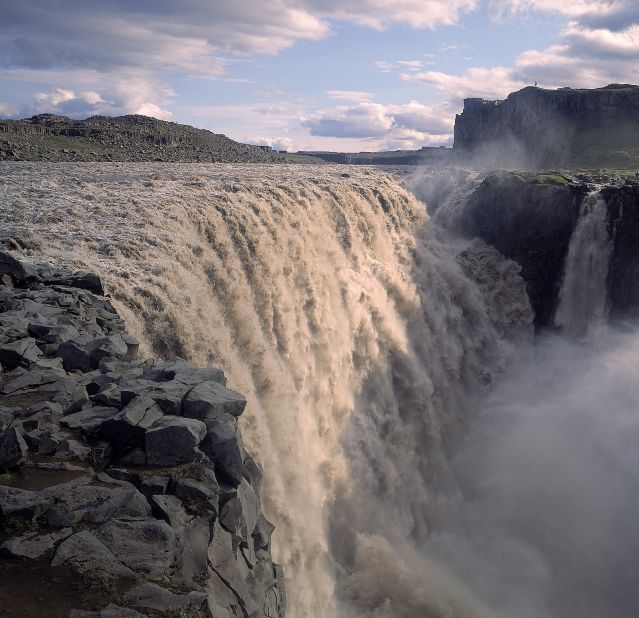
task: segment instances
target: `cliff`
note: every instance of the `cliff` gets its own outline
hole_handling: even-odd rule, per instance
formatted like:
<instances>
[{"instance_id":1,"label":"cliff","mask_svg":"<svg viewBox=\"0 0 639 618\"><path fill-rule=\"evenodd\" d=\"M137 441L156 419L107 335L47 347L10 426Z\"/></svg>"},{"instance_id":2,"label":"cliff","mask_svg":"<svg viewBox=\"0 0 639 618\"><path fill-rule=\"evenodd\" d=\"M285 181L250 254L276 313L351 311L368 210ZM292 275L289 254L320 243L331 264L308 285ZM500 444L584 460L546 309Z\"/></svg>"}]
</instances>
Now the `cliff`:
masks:
<instances>
[{"instance_id":1,"label":"cliff","mask_svg":"<svg viewBox=\"0 0 639 618\"><path fill-rule=\"evenodd\" d=\"M488 101L480 99L465 99L463 112L456 117L454 133L454 150L461 160L486 167L514 167L535 169L560 166L592 169L607 168L631 169L639 166L639 87L625 84L613 84L602 88L589 90L564 88L557 90L528 87L511 94L504 101Z\"/></svg>"},{"instance_id":2,"label":"cliff","mask_svg":"<svg viewBox=\"0 0 639 618\"><path fill-rule=\"evenodd\" d=\"M159 363L137 358L138 342L130 336L108 299L104 297L101 280L92 274L56 271L46 264L22 261L0 251L0 563L0 613L8 618L43 616L54 618L184 617L284 617L285 595L282 568L272 563L270 549L273 527L260 510L261 469L244 448L236 421L247 403L242 395L226 387L224 372L215 368L198 368L178 358Z\"/></svg>"},{"instance_id":3,"label":"cliff","mask_svg":"<svg viewBox=\"0 0 639 618\"><path fill-rule=\"evenodd\" d=\"M556 315L560 300L560 292L566 277L567 259L571 243L579 240L575 233L581 221L588 226L586 203L587 195L599 199L606 230L605 249L608 253L605 276L606 314L614 322L635 318L639 315L639 293L636 283L639 273L639 183L631 178L622 179L581 174L575 176L554 174L501 173L488 176L458 204L449 203L455 210L452 216L448 215L449 225L469 238L478 238L494 247L503 255L519 264L535 316L536 329L557 327ZM597 259L594 237L585 235L591 259ZM438 212L438 218L444 219L446 212ZM448 208L445 203L440 210Z\"/></svg>"},{"instance_id":4,"label":"cliff","mask_svg":"<svg viewBox=\"0 0 639 618\"><path fill-rule=\"evenodd\" d=\"M139 115L131 115L116 117L95 116L84 120L73 120L67 117L48 114L41 114L28 119L0 121L0 160L47 161L156 161L179 162L275 162L284 160L283 156L269 150L236 142L225 136L189 126Z\"/></svg>"}]
</instances>

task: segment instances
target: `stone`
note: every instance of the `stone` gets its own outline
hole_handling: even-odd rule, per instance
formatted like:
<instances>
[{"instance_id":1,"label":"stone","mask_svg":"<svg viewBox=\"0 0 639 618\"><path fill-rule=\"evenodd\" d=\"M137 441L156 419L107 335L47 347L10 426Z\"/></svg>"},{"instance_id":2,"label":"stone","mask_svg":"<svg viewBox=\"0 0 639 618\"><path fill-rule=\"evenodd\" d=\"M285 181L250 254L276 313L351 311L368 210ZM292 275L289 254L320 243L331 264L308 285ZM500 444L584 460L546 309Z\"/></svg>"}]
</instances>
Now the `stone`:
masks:
<instances>
[{"instance_id":1,"label":"stone","mask_svg":"<svg viewBox=\"0 0 639 618\"><path fill-rule=\"evenodd\" d=\"M79 573L92 572L101 574L107 578L123 578L132 579L136 576L132 570L120 562L108 548L91 532L83 530L68 538L59 545L51 562L51 566L57 566L65 564L69 566Z\"/></svg>"},{"instance_id":2,"label":"stone","mask_svg":"<svg viewBox=\"0 0 639 618\"><path fill-rule=\"evenodd\" d=\"M200 419L211 418L218 418L226 413L238 418L243 412L247 402L244 396L214 381L206 381L194 387L186 396L183 403L183 416Z\"/></svg>"},{"instance_id":3,"label":"stone","mask_svg":"<svg viewBox=\"0 0 639 618\"><path fill-rule=\"evenodd\" d=\"M183 530L190 518L187 514L179 498L172 495L154 495L150 497L150 501L153 511L154 516L167 522L174 530L179 531Z\"/></svg>"},{"instance_id":4,"label":"stone","mask_svg":"<svg viewBox=\"0 0 639 618\"><path fill-rule=\"evenodd\" d=\"M32 337L49 344L58 344L79 337L79 331L72 326L68 325L44 324L31 322L28 326L28 332Z\"/></svg>"},{"instance_id":5,"label":"stone","mask_svg":"<svg viewBox=\"0 0 639 618\"><path fill-rule=\"evenodd\" d=\"M10 371L20 365L27 366L35 361L42 355L37 345L36 340L30 337L25 337L13 342L0 345L0 362L5 370Z\"/></svg>"},{"instance_id":6,"label":"stone","mask_svg":"<svg viewBox=\"0 0 639 618\"><path fill-rule=\"evenodd\" d=\"M5 274L11 277L12 280L20 283L24 283L30 281L34 281L39 278L37 270L28 263L19 261L9 254L3 251L0 251L0 274Z\"/></svg>"},{"instance_id":7,"label":"stone","mask_svg":"<svg viewBox=\"0 0 639 618\"><path fill-rule=\"evenodd\" d=\"M167 415L160 419L146 432L145 439L147 462L150 465L171 466L196 461L202 456L196 449L206 434L206 425L202 422L195 419L188 419L180 417Z\"/></svg>"},{"instance_id":8,"label":"stone","mask_svg":"<svg viewBox=\"0 0 639 618\"><path fill-rule=\"evenodd\" d=\"M215 368L197 368L193 364L178 357L156 365L143 374L145 379L158 382L175 381L186 385L193 386L205 381L215 381L225 386L226 380L223 370Z\"/></svg>"},{"instance_id":9,"label":"stone","mask_svg":"<svg viewBox=\"0 0 639 618\"><path fill-rule=\"evenodd\" d=\"M160 476L156 475L144 479L140 485L140 490L145 496L149 497L155 495L161 495L166 494L170 478L167 476Z\"/></svg>"},{"instance_id":10,"label":"stone","mask_svg":"<svg viewBox=\"0 0 639 618\"><path fill-rule=\"evenodd\" d=\"M271 537L275 527L272 523L268 521L264 515L260 512L256 526L252 534L255 551L262 549L270 551Z\"/></svg>"},{"instance_id":11,"label":"stone","mask_svg":"<svg viewBox=\"0 0 639 618\"><path fill-rule=\"evenodd\" d=\"M164 612L188 608L196 609L200 609L206 601L207 597L206 593L196 591L192 591L185 594L176 594L154 583L146 582L132 589L125 594L124 599L127 603L136 607L150 609Z\"/></svg>"},{"instance_id":12,"label":"stone","mask_svg":"<svg viewBox=\"0 0 639 618\"><path fill-rule=\"evenodd\" d=\"M143 495L134 488L118 487L106 487L90 485L85 485L73 488L60 495L53 506L47 511L46 516L47 521L50 525L58 527L70 526L81 521L94 524L103 523L114 517L144 517L150 515L151 509Z\"/></svg>"},{"instance_id":13,"label":"stone","mask_svg":"<svg viewBox=\"0 0 639 618\"><path fill-rule=\"evenodd\" d=\"M227 482L236 487L240 484L243 478L243 448L234 417L226 416L221 419L206 419L206 436L201 445L202 451L214 462L216 474L221 481Z\"/></svg>"},{"instance_id":14,"label":"stone","mask_svg":"<svg viewBox=\"0 0 639 618\"><path fill-rule=\"evenodd\" d=\"M23 437L22 431L19 427L13 426L8 428L0 434L0 472L4 472L10 469L17 467L23 463L28 452L28 447Z\"/></svg>"},{"instance_id":15,"label":"stone","mask_svg":"<svg viewBox=\"0 0 639 618\"><path fill-rule=\"evenodd\" d=\"M71 275L55 273L52 277L45 280L46 285L57 285L88 290L100 296L104 296L104 291L100 277L97 274L78 272Z\"/></svg>"},{"instance_id":16,"label":"stone","mask_svg":"<svg viewBox=\"0 0 639 618\"><path fill-rule=\"evenodd\" d=\"M33 560L39 559L46 554L53 551L57 543L66 538L72 534L72 528L65 528L61 530L47 534L40 534L37 532L33 532L17 537L12 538L4 542L0 547L0 557L18 559L26 558Z\"/></svg>"},{"instance_id":17,"label":"stone","mask_svg":"<svg viewBox=\"0 0 639 618\"><path fill-rule=\"evenodd\" d=\"M146 431L165 415L154 400L140 395L131 400L121 411L114 414L109 419L104 421L100 428L100 436L119 447L124 448L143 445Z\"/></svg>"},{"instance_id":18,"label":"stone","mask_svg":"<svg viewBox=\"0 0 639 618\"><path fill-rule=\"evenodd\" d=\"M139 380L128 385L121 390L121 400L123 405L127 405L134 398L140 396L154 400L166 414L175 415L181 415L182 411L182 402L185 395L188 391L189 387L180 383L174 382L161 382L159 383L146 380Z\"/></svg>"},{"instance_id":19,"label":"stone","mask_svg":"<svg viewBox=\"0 0 639 618\"><path fill-rule=\"evenodd\" d=\"M0 516L4 518L17 517L30 521L38 517L47 510L53 501L53 497L39 492L30 491L8 486L0 485Z\"/></svg>"},{"instance_id":20,"label":"stone","mask_svg":"<svg viewBox=\"0 0 639 618\"><path fill-rule=\"evenodd\" d=\"M258 496L260 493L261 486L263 475L262 467L250 456L246 456L243 463L243 476L251 485Z\"/></svg>"},{"instance_id":21,"label":"stone","mask_svg":"<svg viewBox=\"0 0 639 618\"><path fill-rule=\"evenodd\" d=\"M60 443L55 452L56 457L63 460L69 460L76 459L81 461L85 461L90 457L91 451L90 447L72 438L65 438Z\"/></svg>"},{"instance_id":22,"label":"stone","mask_svg":"<svg viewBox=\"0 0 639 618\"><path fill-rule=\"evenodd\" d=\"M114 604L109 604L105 609L98 611L71 610L66 618L148 618L148 616L129 608L123 608Z\"/></svg>"},{"instance_id":23,"label":"stone","mask_svg":"<svg viewBox=\"0 0 639 618\"><path fill-rule=\"evenodd\" d=\"M184 542L166 522L153 519L136 519L132 520L114 519L104 524L97 529L96 534L101 541L124 565L133 570L154 577L158 577L167 573L179 556Z\"/></svg>"},{"instance_id":24,"label":"stone","mask_svg":"<svg viewBox=\"0 0 639 618\"><path fill-rule=\"evenodd\" d=\"M218 484L206 483L190 478L182 478L175 481L172 487L172 491L178 498L184 502L188 510L199 514L207 511L213 513L213 516L217 516L219 496L220 492Z\"/></svg>"},{"instance_id":25,"label":"stone","mask_svg":"<svg viewBox=\"0 0 639 618\"><path fill-rule=\"evenodd\" d=\"M60 423L72 429L78 429L88 433L96 432L102 427L104 423L116 416L119 412L116 408L97 406L85 405L81 411L61 417Z\"/></svg>"}]
</instances>

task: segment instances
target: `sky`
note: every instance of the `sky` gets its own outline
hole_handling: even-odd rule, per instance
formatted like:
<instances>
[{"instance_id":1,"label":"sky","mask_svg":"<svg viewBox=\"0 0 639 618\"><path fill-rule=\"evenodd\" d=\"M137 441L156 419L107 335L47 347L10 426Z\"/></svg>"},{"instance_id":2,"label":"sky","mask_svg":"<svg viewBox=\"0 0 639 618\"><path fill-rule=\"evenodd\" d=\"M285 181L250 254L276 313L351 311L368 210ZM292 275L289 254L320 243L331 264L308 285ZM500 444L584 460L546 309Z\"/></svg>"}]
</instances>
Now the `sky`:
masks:
<instances>
[{"instance_id":1,"label":"sky","mask_svg":"<svg viewBox=\"0 0 639 618\"><path fill-rule=\"evenodd\" d=\"M504 98L509 93L536 82L541 87L599 87L612 83L639 83L639 0L0 0L0 117L19 118L47 112L76 117L137 113L205 128L243 142L290 150L372 151L451 145L455 114L462 111L464 97Z\"/></svg>"}]
</instances>

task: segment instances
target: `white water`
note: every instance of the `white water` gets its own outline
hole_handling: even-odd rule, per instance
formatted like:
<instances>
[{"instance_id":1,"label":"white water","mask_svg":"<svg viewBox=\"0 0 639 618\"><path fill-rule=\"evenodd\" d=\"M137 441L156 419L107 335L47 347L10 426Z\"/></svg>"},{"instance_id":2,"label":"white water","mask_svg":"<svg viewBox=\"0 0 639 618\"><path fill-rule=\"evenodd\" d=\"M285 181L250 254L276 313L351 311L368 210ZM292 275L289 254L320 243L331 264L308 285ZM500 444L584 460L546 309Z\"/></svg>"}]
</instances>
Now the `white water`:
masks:
<instances>
[{"instance_id":1,"label":"white water","mask_svg":"<svg viewBox=\"0 0 639 618\"><path fill-rule=\"evenodd\" d=\"M608 270L612 247L607 228L605 203L599 191L595 190L584 199L576 228L572 236L566 261L562 285L559 296L560 301L555 318L556 325L561 327L562 331L572 336L588 336L589 331L600 328L605 325L608 310L606 289Z\"/></svg>"},{"instance_id":2,"label":"white water","mask_svg":"<svg viewBox=\"0 0 639 618\"><path fill-rule=\"evenodd\" d=\"M28 251L100 270L128 323L157 355L175 354L224 367L231 385L247 394L250 404L241 422L248 447L265 466L264 508L277 526L273 549L287 568L291 617L558 618L621 617L635 599L626 572L636 554L630 515L637 500L632 456L625 456L633 431L638 379L639 340L633 337L621 349L609 334L595 349L556 338L535 347L522 343L513 363L507 336L526 335L532 318L516 268L482 244L459 245L430 224L422 206L386 174L361 168L163 165L0 165L0 215L5 233L21 238ZM614 527L619 523L627 540L627 552ZM505 367L507 371L493 390L486 390ZM462 444L453 438L468 431Z\"/></svg>"}]
</instances>

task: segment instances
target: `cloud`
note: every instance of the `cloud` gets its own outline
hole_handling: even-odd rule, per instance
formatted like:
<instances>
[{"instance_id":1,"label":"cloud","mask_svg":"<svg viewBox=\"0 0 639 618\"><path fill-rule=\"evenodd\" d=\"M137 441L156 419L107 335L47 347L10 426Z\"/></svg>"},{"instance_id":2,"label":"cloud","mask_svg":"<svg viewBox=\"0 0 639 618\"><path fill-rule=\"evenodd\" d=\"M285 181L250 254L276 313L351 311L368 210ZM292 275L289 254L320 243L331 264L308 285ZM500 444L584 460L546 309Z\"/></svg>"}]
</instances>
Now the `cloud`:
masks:
<instances>
[{"instance_id":1,"label":"cloud","mask_svg":"<svg viewBox=\"0 0 639 618\"><path fill-rule=\"evenodd\" d=\"M55 79L71 85L63 87L54 87L47 91L34 93L32 105L20 110L24 116L33 113L54 113L77 118L83 118L94 115L120 115L130 113L142 114L168 120L172 117L172 113L162 106L173 93L167 86L155 81L142 78L132 78L124 79L112 76L86 74L81 72L76 74L72 72L65 76L55 74ZM28 79L29 71L20 75Z\"/></svg>"},{"instance_id":2,"label":"cloud","mask_svg":"<svg viewBox=\"0 0 639 618\"><path fill-rule=\"evenodd\" d=\"M0 101L0 118L8 118L15 117L17 113L18 115L19 109L14 106L4 102Z\"/></svg>"},{"instance_id":3,"label":"cloud","mask_svg":"<svg viewBox=\"0 0 639 618\"><path fill-rule=\"evenodd\" d=\"M410 148L427 143L443 143L450 140L454 119L454 113L448 105L426 106L415 101L402 105L384 105L365 101L352 106L341 106L320 112L304 119L302 123L314 137L354 138L368 140L380 140L387 147L391 144L401 144L405 148Z\"/></svg>"},{"instance_id":4,"label":"cloud","mask_svg":"<svg viewBox=\"0 0 639 618\"><path fill-rule=\"evenodd\" d=\"M326 94L329 98L341 100L356 101L367 101L371 100L374 96L374 94L370 92L360 91L331 90L326 92Z\"/></svg>"},{"instance_id":5,"label":"cloud","mask_svg":"<svg viewBox=\"0 0 639 618\"><path fill-rule=\"evenodd\" d=\"M275 150L282 151L280 150L290 151L293 149L294 141L287 137L277 137L273 138L267 137L253 137L248 140L248 143L255 145L263 145L272 147Z\"/></svg>"}]
</instances>

